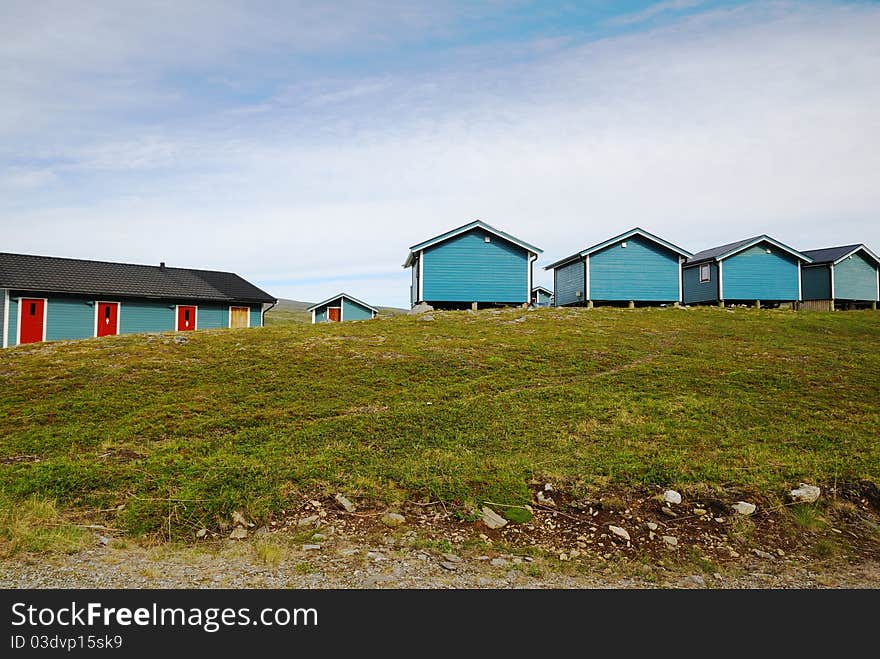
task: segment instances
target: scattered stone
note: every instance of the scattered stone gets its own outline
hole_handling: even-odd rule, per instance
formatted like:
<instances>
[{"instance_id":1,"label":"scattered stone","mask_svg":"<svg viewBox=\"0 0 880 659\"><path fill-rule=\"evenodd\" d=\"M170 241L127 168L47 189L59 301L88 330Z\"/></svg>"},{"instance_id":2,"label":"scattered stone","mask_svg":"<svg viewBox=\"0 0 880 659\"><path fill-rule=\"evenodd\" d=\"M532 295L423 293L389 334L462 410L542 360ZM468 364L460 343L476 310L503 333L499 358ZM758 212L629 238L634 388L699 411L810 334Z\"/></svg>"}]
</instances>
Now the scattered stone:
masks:
<instances>
[{"instance_id":1,"label":"scattered stone","mask_svg":"<svg viewBox=\"0 0 880 659\"><path fill-rule=\"evenodd\" d=\"M231 516L234 524L239 525L245 527L254 527L254 523L250 522L238 511L233 511Z\"/></svg>"},{"instance_id":2,"label":"scattered stone","mask_svg":"<svg viewBox=\"0 0 880 659\"><path fill-rule=\"evenodd\" d=\"M430 314L423 314L425 315L421 315L418 319L420 321L426 321L430 322L435 320L434 316Z\"/></svg>"},{"instance_id":3,"label":"scattered stone","mask_svg":"<svg viewBox=\"0 0 880 659\"><path fill-rule=\"evenodd\" d=\"M381 519L383 524L389 527L396 527L402 525L406 521L404 516L398 513L388 512L383 515Z\"/></svg>"},{"instance_id":4,"label":"scattered stone","mask_svg":"<svg viewBox=\"0 0 880 659\"><path fill-rule=\"evenodd\" d=\"M664 535L662 538L665 544L673 548L678 546L678 540L675 536Z\"/></svg>"},{"instance_id":5,"label":"scattered stone","mask_svg":"<svg viewBox=\"0 0 880 659\"><path fill-rule=\"evenodd\" d=\"M651 531L657 531L659 527L657 523L651 522L647 522L646 524L647 528Z\"/></svg>"},{"instance_id":6,"label":"scattered stone","mask_svg":"<svg viewBox=\"0 0 880 659\"><path fill-rule=\"evenodd\" d=\"M698 575L690 575L684 579L684 583L692 587L696 587L705 588L706 584L705 580L702 576Z\"/></svg>"},{"instance_id":7,"label":"scattered stone","mask_svg":"<svg viewBox=\"0 0 880 659\"><path fill-rule=\"evenodd\" d=\"M446 553L442 554L442 556L446 561L454 563L462 561L461 560L461 559L458 555L450 553Z\"/></svg>"},{"instance_id":8,"label":"scattered stone","mask_svg":"<svg viewBox=\"0 0 880 659\"><path fill-rule=\"evenodd\" d=\"M666 503L676 505L682 503L682 498L681 494L674 490L669 489L663 492L663 499Z\"/></svg>"},{"instance_id":9,"label":"scattered stone","mask_svg":"<svg viewBox=\"0 0 880 659\"><path fill-rule=\"evenodd\" d=\"M694 514L698 516L704 516L707 514L707 510L706 510L702 508L694 508L693 513Z\"/></svg>"},{"instance_id":10,"label":"scattered stone","mask_svg":"<svg viewBox=\"0 0 880 659\"><path fill-rule=\"evenodd\" d=\"M313 525L319 520L319 515L313 515L306 517L302 518L297 521L297 527L304 527L308 526Z\"/></svg>"},{"instance_id":11,"label":"scattered stone","mask_svg":"<svg viewBox=\"0 0 880 659\"><path fill-rule=\"evenodd\" d=\"M821 493L820 487L803 483L800 483L798 488L791 491L790 495L793 500L798 502L811 503L817 501Z\"/></svg>"},{"instance_id":12,"label":"scattered stone","mask_svg":"<svg viewBox=\"0 0 880 659\"><path fill-rule=\"evenodd\" d=\"M495 511L488 507L484 506L482 509L482 522L491 529L498 529L502 528L508 524L508 521L496 513Z\"/></svg>"},{"instance_id":13,"label":"scattered stone","mask_svg":"<svg viewBox=\"0 0 880 659\"><path fill-rule=\"evenodd\" d=\"M729 556L732 558L739 558L740 556L740 554L734 550L730 548L729 552Z\"/></svg>"},{"instance_id":14,"label":"scattered stone","mask_svg":"<svg viewBox=\"0 0 880 659\"><path fill-rule=\"evenodd\" d=\"M661 513L669 517L677 517L678 515L673 511L669 508L665 506L661 508Z\"/></svg>"},{"instance_id":15,"label":"scattered stone","mask_svg":"<svg viewBox=\"0 0 880 659\"><path fill-rule=\"evenodd\" d=\"M753 549L753 552L759 557L763 559L770 560L776 558L771 554L767 552L763 551L759 549Z\"/></svg>"},{"instance_id":16,"label":"scattered stone","mask_svg":"<svg viewBox=\"0 0 880 659\"><path fill-rule=\"evenodd\" d=\"M200 528L196 533L196 537L199 538L204 538L207 534L207 529L205 528Z\"/></svg>"},{"instance_id":17,"label":"scattered stone","mask_svg":"<svg viewBox=\"0 0 880 659\"><path fill-rule=\"evenodd\" d=\"M236 526L231 533L229 537L236 540L245 539L248 537L248 531L244 527L240 526Z\"/></svg>"},{"instance_id":18,"label":"scattered stone","mask_svg":"<svg viewBox=\"0 0 880 659\"><path fill-rule=\"evenodd\" d=\"M340 493L335 494L335 501L347 512L351 513L355 512L356 508L354 504L346 497Z\"/></svg>"},{"instance_id":19,"label":"scattered stone","mask_svg":"<svg viewBox=\"0 0 880 659\"><path fill-rule=\"evenodd\" d=\"M553 491L553 487L552 484L548 483L547 482L544 486L544 491L548 492L552 492Z\"/></svg>"},{"instance_id":20,"label":"scattered stone","mask_svg":"<svg viewBox=\"0 0 880 659\"><path fill-rule=\"evenodd\" d=\"M440 562L440 566L446 570L450 571L454 571L458 569L458 567L456 563L448 561Z\"/></svg>"},{"instance_id":21,"label":"scattered stone","mask_svg":"<svg viewBox=\"0 0 880 659\"><path fill-rule=\"evenodd\" d=\"M425 303L420 303L412 308L408 314L413 315L423 314L427 312L434 311L433 306Z\"/></svg>"},{"instance_id":22,"label":"scattered stone","mask_svg":"<svg viewBox=\"0 0 880 659\"><path fill-rule=\"evenodd\" d=\"M106 546L110 543L110 538L107 538L109 537L102 535L98 535L98 540L101 545Z\"/></svg>"},{"instance_id":23,"label":"scattered stone","mask_svg":"<svg viewBox=\"0 0 880 659\"><path fill-rule=\"evenodd\" d=\"M609 530L615 535L628 541L631 539L629 533L624 529L620 527L612 525L609 525Z\"/></svg>"},{"instance_id":24,"label":"scattered stone","mask_svg":"<svg viewBox=\"0 0 880 659\"><path fill-rule=\"evenodd\" d=\"M776 551L777 554L781 557L785 556L785 552L780 548L777 548Z\"/></svg>"},{"instance_id":25,"label":"scattered stone","mask_svg":"<svg viewBox=\"0 0 880 659\"><path fill-rule=\"evenodd\" d=\"M508 566L509 562L505 559L500 557L497 557L490 560L490 565L496 567L504 567Z\"/></svg>"},{"instance_id":26,"label":"scattered stone","mask_svg":"<svg viewBox=\"0 0 880 659\"><path fill-rule=\"evenodd\" d=\"M747 516L753 514L756 509L756 505L748 502L743 501L739 501L732 505L732 509L738 514Z\"/></svg>"},{"instance_id":27,"label":"scattered stone","mask_svg":"<svg viewBox=\"0 0 880 659\"><path fill-rule=\"evenodd\" d=\"M376 561L382 561L386 560L385 556L379 552L369 551L367 554L367 558Z\"/></svg>"},{"instance_id":28,"label":"scattered stone","mask_svg":"<svg viewBox=\"0 0 880 659\"><path fill-rule=\"evenodd\" d=\"M306 552L309 551L320 551L321 549L321 545L319 544L303 544L302 547L302 551Z\"/></svg>"},{"instance_id":29,"label":"scattered stone","mask_svg":"<svg viewBox=\"0 0 880 659\"><path fill-rule=\"evenodd\" d=\"M539 503L548 506L554 506L556 505L552 498L545 496L543 492L539 490L536 497Z\"/></svg>"}]
</instances>

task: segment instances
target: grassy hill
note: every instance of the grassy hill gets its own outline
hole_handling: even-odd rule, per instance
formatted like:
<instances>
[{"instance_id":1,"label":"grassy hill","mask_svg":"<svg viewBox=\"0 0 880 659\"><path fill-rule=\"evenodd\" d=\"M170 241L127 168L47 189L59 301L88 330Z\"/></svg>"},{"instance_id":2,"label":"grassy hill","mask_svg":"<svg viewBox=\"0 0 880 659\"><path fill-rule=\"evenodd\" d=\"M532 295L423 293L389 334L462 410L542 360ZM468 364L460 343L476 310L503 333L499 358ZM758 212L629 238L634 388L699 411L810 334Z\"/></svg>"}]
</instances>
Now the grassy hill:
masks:
<instances>
[{"instance_id":1,"label":"grassy hill","mask_svg":"<svg viewBox=\"0 0 880 659\"><path fill-rule=\"evenodd\" d=\"M688 310L555 309L433 313L433 321L405 315L376 321L315 326L293 323L259 329L137 336L26 346L0 351L0 493L10 507L31 498L56 500L62 510L97 515L128 532L188 535L239 508L260 520L310 495L340 491L389 503L428 497L460 511L486 500L512 504L529 502L531 479L551 479L576 491L611 486L731 487L780 495L799 480L827 483L868 479L880 483L880 313L805 313L712 309Z\"/></svg>"},{"instance_id":2,"label":"grassy hill","mask_svg":"<svg viewBox=\"0 0 880 659\"><path fill-rule=\"evenodd\" d=\"M267 326L285 325L299 323L311 323L311 314L306 310L315 303L290 300L284 299L280 299L275 307L266 313L265 320ZM387 317L406 313L406 310L402 309L387 307L377 307L380 317Z\"/></svg>"}]
</instances>

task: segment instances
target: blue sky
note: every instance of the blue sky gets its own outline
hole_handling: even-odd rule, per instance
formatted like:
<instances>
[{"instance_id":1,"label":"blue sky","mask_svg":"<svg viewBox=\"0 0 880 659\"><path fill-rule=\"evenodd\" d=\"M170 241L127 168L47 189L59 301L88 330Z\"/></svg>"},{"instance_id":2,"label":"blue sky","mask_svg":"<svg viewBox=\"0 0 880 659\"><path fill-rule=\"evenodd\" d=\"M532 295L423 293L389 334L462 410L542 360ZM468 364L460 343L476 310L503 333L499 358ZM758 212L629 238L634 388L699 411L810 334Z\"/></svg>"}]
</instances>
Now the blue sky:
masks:
<instances>
[{"instance_id":1,"label":"blue sky","mask_svg":"<svg viewBox=\"0 0 880 659\"><path fill-rule=\"evenodd\" d=\"M7 2L0 28L0 215L6 251L235 270L281 297L319 301L342 289L375 304L406 305L409 281L402 265L409 245L474 219L481 219L546 250L540 265L637 225L693 251L764 232L801 249L853 242L880 248L880 5L866 2L702 2L698 0L549 2L142 2Z\"/></svg>"}]
</instances>

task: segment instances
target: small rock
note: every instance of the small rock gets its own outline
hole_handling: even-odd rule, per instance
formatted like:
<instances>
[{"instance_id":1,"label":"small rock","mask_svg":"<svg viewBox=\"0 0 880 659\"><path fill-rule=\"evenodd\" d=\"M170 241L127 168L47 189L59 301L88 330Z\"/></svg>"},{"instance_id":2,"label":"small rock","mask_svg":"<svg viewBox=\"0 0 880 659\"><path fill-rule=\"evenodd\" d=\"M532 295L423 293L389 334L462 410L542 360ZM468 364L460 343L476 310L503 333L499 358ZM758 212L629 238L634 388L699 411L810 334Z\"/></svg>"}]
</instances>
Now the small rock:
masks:
<instances>
[{"instance_id":1,"label":"small rock","mask_svg":"<svg viewBox=\"0 0 880 659\"><path fill-rule=\"evenodd\" d=\"M821 493L820 488L816 486L800 483L798 488L791 491L790 495L793 500L798 502L811 503L817 501Z\"/></svg>"},{"instance_id":2,"label":"small rock","mask_svg":"<svg viewBox=\"0 0 880 659\"><path fill-rule=\"evenodd\" d=\"M620 527L612 525L609 525L609 530L615 535L628 541L631 539L629 533L624 529Z\"/></svg>"},{"instance_id":3,"label":"small rock","mask_svg":"<svg viewBox=\"0 0 880 659\"><path fill-rule=\"evenodd\" d=\"M729 550L729 556L732 558L739 558L740 556L740 554L734 550L730 549L732 550Z\"/></svg>"},{"instance_id":4,"label":"small rock","mask_svg":"<svg viewBox=\"0 0 880 659\"><path fill-rule=\"evenodd\" d=\"M489 564L495 567L504 567L508 566L509 562L505 559L500 557L492 558Z\"/></svg>"},{"instance_id":5,"label":"small rock","mask_svg":"<svg viewBox=\"0 0 880 659\"><path fill-rule=\"evenodd\" d=\"M110 543L110 538L107 538L109 537L102 535L98 535L98 539L101 545L106 546Z\"/></svg>"},{"instance_id":6,"label":"small rock","mask_svg":"<svg viewBox=\"0 0 880 659\"><path fill-rule=\"evenodd\" d=\"M418 320L422 321L426 321L430 322L435 320L434 316L430 314L424 314L419 317Z\"/></svg>"},{"instance_id":7,"label":"small rock","mask_svg":"<svg viewBox=\"0 0 880 659\"><path fill-rule=\"evenodd\" d=\"M780 548L777 548L776 551L777 554L781 557L785 556L785 552Z\"/></svg>"},{"instance_id":8,"label":"small rock","mask_svg":"<svg viewBox=\"0 0 880 659\"><path fill-rule=\"evenodd\" d=\"M669 508L667 507L662 507L660 512L669 517L677 517L677 514Z\"/></svg>"},{"instance_id":9,"label":"small rock","mask_svg":"<svg viewBox=\"0 0 880 659\"><path fill-rule=\"evenodd\" d=\"M386 560L385 556L379 552L371 551L367 551L367 558L376 561L382 561Z\"/></svg>"},{"instance_id":10,"label":"small rock","mask_svg":"<svg viewBox=\"0 0 880 659\"><path fill-rule=\"evenodd\" d=\"M383 515L381 519L383 524L389 527L396 527L402 525L406 521L404 516L398 513L388 512Z\"/></svg>"},{"instance_id":11,"label":"small rock","mask_svg":"<svg viewBox=\"0 0 880 659\"><path fill-rule=\"evenodd\" d=\"M461 559L458 555L450 553L445 553L441 555L446 561L456 563L454 562L459 562L462 560Z\"/></svg>"},{"instance_id":12,"label":"small rock","mask_svg":"<svg viewBox=\"0 0 880 659\"><path fill-rule=\"evenodd\" d=\"M233 530L230 535L230 539L246 539L248 536L248 531L244 527L240 526L236 526Z\"/></svg>"},{"instance_id":13,"label":"small rock","mask_svg":"<svg viewBox=\"0 0 880 659\"><path fill-rule=\"evenodd\" d=\"M428 304L424 303L420 303L412 308L409 313L412 315L422 314L430 311L434 311L434 307Z\"/></svg>"},{"instance_id":14,"label":"small rock","mask_svg":"<svg viewBox=\"0 0 880 659\"><path fill-rule=\"evenodd\" d=\"M706 584L705 580L702 576L698 575L690 575L684 579L684 583L689 586L696 587L705 588Z\"/></svg>"},{"instance_id":15,"label":"small rock","mask_svg":"<svg viewBox=\"0 0 880 659\"><path fill-rule=\"evenodd\" d=\"M554 506L556 505L552 498L545 496L543 492L539 490L536 497L539 503L548 506Z\"/></svg>"},{"instance_id":16,"label":"small rock","mask_svg":"<svg viewBox=\"0 0 880 659\"><path fill-rule=\"evenodd\" d=\"M442 561L439 565L443 568L449 571L454 571L458 569L458 567L456 563L448 561Z\"/></svg>"},{"instance_id":17,"label":"small rock","mask_svg":"<svg viewBox=\"0 0 880 659\"><path fill-rule=\"evenodd\" d=\"M310 539L317 542L323 541L327 539L327 536L321 533L316 533L312 535Z\"/></svg>"},{"instance_id":18,"label":"small rock","mask_svg":"<svg viewBox=\"0 0 880 659\"><path fill-rule=\"evenodd\" d=\"M706 510L702 508L694 508L693 513L695 515L699 516L703 516L707 514L707 510Z\"/></svg>"},{"instance_id":19,"label":"small rock","mask_svg":"<svg viewBox=\"0 0 880 659\"><path fill-rule=\"evenodd\" d=\"M508 524L509 521L499 515L489 507L484 506L482 509L482 522L491 529L498 529L502 528Z\"/></svg>"},{"instance_id":20,"label":"small rock","mask_svg":"<svg viewBox=\"0 0 880 659\"><path fill-rule=\"evenodd\" d=\"M351 513L355 512L356 508L354 504L346 497L340 493L335 494L335 501L347 512Z\"/></svg>"},{"instance_id":21,"label":"small rock","mask_svg":"<svg viewBox=\"0 0 880 659\"><path fill-rule=\"evenodd\" d=\"M647 522L646 524L647 528L651 531L655 531L659 528L658 524L657 524L653 522Z\"/></svg>"},{"instance_id":22,"label":"small rock","mask_svg":"<svg viewBox=\"0 0 880 659\"><path fill-rule=\"evenodd\" d=\"M253 527L254 523L250 522L238 511L233 511L231 516L234 524L239 525L245 527Z\"/></svg>"},{"instance_id":23,"label":"small rock","mask_svg":"<svg viewBox=\"0 0 880 659\"><path fill-rule=\"evenodd\" d=\"M753 552L759 557L763 559L770 560L776 558L771 554L767 552L763 551L759 549L753 549Z\"/></svg>"},{"instance_id":24,"label":"small rock","mask_svg":"<svg viewBox=\"0 0 880 659\"><path fill-rule=\"evenodd\" d=\"M669 489L663 492L663 499L666 503L676 505L682 503L682 498L681 494L674 490Z\"/></svg>"},{"instance_id":25,"label":"small rock","mask_svg":"<svg viewBox=\"0 0 880 659\"><path fill-rule=\"evenodd\" d=\"M548 483L547 482L544 486L544 491L548 492L552 492L553 491L553 487L552 484Z\"/></svg>"},{"instance_id":26,"label":"small rock","mask_svg":"<svg viewBox=\"0 0 880 659\"><path fill-rule=\"evenodd\" d=\"M297 527L304 527L308 526L313 525L319 520L319 515L312 515L307 517L302 518L297 521Z\"/></svg>"},{"instance_id":27,"label":"small rock","mask_svg":"<svg viewBox=\"0 0 880 659\"><path fill-rule=\"evenodd\" d=\"M302 551L320 551L321 549L321 545L319 544L303 544L302 547Z\"/></svg>"},{"instance_id":28,"label":"small rock","mask_svg":"<svg viewBox=\"0 0 880 659\"><path fill-rule=\"evenodd\" d=\"M738 514L747 516L753 514L756 509L756 505L748 502L743 501L739 501L732 505L732 509Z\"/></svg>"},{"instance_id":29,"label":"small rock","mask_svg":"<svg viewBox=\"0 0 880 659\"><path fill-rule=\"evenodd\" d=\"M678 547L678 540L675 536L663 535L662 538L664 542L670 547Z\"/></svg>"},{"instance_id":30,"label":"small rock","mask_svg":"<svg viewBox=\"0 0 880 659\"><path fill-rule=\"evenodd\" d=\"M196 533L196 537L199 538L204 538L207 534L207 529L205 528L200 528Z\"/></svg>"}]
</instances>

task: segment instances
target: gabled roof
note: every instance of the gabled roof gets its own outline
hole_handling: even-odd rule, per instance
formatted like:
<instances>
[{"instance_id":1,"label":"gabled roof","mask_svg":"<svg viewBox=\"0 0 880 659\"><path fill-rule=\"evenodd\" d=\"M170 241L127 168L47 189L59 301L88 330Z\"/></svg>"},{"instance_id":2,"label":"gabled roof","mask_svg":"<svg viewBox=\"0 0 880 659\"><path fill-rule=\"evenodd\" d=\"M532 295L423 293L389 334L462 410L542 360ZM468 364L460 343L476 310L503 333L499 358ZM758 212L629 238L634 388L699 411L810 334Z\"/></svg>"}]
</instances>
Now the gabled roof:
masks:
<instances>
[{"instance_id":1,"label":"gabled roof","mask_svg":"<svg viewBox=\"0 0 880 659\"><path fill-rule=\"evenodd\" d=\"M275 298L233 273L53 257L0 253L0 288L60 293L155 298L170 298L224 302L276 302Z\"/></svg>"},{"instance_id":2,"label":"gabled roof","mask_svg":"<svg viewBox=\"0 0 880 659\"><path fill-rule=\"evenodd\" d=\"M403 267L411 267L414 255L418 252L472 230L476 228L480 228L518 246L535 255L542 254L542 250L530 244L520 240L479 220L475 220L467 224L434 237L428 240L412 246Z\"/></svg>"},{"instance_id":3,"label":"gabled roof","mask_svg":"<svg viewBox=\"0 0 880 659\"><path fill-rule=\"evenodd\" d=\"M813 250L805 250L803 253L813 259L813 264L837 264L854 253L862 251L880 266L880 258L863 244L856 244L844 246L825 248Z\"/></svg>"},{"instance_id":4,"label":"gabled roof","mask_svg":"<svg viewBox=\"0 0 880 659\"><path fill-rule=\"evenodd\" d=\"M532 292L541 291L542 291L550 295L554 295L553 291L543 286L536 286L532 288Z\"/></svg>"},{"instance_id":5,"label":"gabled roof","mask_svg":"<svg viewBox=\"0 0 880 659\"><path fill-rule=\"evenodd\" d=\"M811 263L812 259L808 256L766 235L758 236L701 251L694 255L685 262L685 267L709 261L721 261L762 242L767 242L801 260L807 263Z\"/></svg>"},{"instance_id":6,"label":"gabled roof","mask_svg":"<svg viewBox=\"0 0 880 659\"><path fill-rule=\"evenodd\" d=\"M598 251L616 243L627 239L635 235L639 235L680 255L686 257L690 257L691 253L648 232L638 227L636 227L628 231L604 241L554 263L544 267L544 270L548 270L553 269Z\"/></svg>"},{"instance_id":7,"label":"gabled roof","mask_svg":"<svg viewBox=\"0 0 880 659\"><path fill-rule=\"evenodd\" d=\"M311 311L335 301L345 298L359 305L378 314L378 310L370 305L344 292L331 297L308 308L306 311Z\"/></svg>"}]
</instances>

